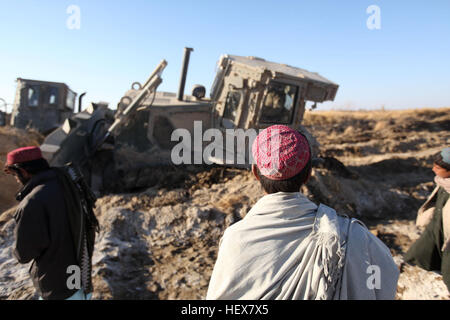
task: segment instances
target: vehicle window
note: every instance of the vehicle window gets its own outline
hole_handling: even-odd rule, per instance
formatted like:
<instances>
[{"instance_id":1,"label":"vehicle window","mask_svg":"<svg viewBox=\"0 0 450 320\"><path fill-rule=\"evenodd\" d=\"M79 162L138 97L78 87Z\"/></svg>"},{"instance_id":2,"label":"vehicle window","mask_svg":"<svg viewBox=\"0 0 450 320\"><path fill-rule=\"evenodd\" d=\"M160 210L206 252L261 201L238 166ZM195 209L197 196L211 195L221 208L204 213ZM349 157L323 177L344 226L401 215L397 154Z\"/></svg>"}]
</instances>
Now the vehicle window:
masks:
<instances>
[{"instance_id":1,"label":"vehicle window","mask_svg":"<svg viewBox=\"0 0 450 320\"><path fill-rule=\"evenodd\" d=\"M69 108L73 110L75 106L75 100L76 94L72 91L69 89L67 92L66 104L67 108Z\"/></svg>"},{"instance_id":2,"label":"vehicle window","mask_svg":"<svg viewBox=\"0 0 450 320\"><path fill-rule=\"evenodd\" d=\"M49 87L48 90L48 103L51 105L55 105L57 104L58 96L58 88L56 87Z\"/></svg>"},{"instance_id":3,"label":"vehicle window","mask_svg":"<svg viewBox=\"0 0 450 320\"><path fill-rule=\"evenodd\" d=\"M37 107L39 104L40 87L37 85L33 85L28 88L28 106L33 107Z\"/></svg>"},{"instance_id":4,"label":"vehicle window","mask_svg":"<svg viewBox=\"0 0 450 320\"><path fill-rule=\"evenodd\" d=\"M237 112L241 98L241 93L237 91L230 91L227 96L226 101L223 117L224 118L228 119L234 122L236 118L237 114Z\"/></svg>"},{"instance_id":5,"label":"vehicle window","mask_svg":"<svg viewBox=\"0 0 450 320\"><path fill-rule=\"evenodd\" d=\"M298 91L298 87L296 86L280 83L275 82L271 82L269 85L268 91L264 99L263 107L261 113L260 122L264 123L268 123L289 124L292 122L293 114Z\"/></svg>"}]
</instances>

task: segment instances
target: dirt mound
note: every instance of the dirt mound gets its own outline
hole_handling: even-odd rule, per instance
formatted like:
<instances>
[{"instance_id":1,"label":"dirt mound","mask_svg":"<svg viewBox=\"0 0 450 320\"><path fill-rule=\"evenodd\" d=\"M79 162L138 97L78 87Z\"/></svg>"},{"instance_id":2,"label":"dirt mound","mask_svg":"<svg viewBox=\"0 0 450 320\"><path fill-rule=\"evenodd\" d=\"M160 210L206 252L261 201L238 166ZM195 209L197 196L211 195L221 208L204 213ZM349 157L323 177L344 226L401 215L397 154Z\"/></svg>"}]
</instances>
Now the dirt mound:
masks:
<instances>
[{"instance_id":1,"label":"dirt mound","mask_svg":"<svg viewBox=\"0 0 450 320\"><path fill-rule=\"evenodd\" d=\"M0 212L4 211L16 204L15 198L15 194L19 189L20 187L12 176L7 175L3 172L3 168L6 161L6 157L7 153L16 148L28 146L39 146L43 141L43 137L37 131L28 131L11 127L0 127L0 168L2 169L0 173L0 182L3 191L0 195Z\"/></svg>"},{"instance_id":2,"label":"dirt mound","mask_svg":"<svg viewBox=\"0 0 450 320\"><path fill-rule=\"evenodd\" d=\"M153 187L157 187L160 189L168 189L168 190L181 188L192 191L202 187L207 187L222 181L226 181L231 178L242 173L246 169L236 169L214 165L209 166L203 165L181 165L177 166L171 165L165 165L161 166L155 166L136 169L125 172L119 171L114 181L109 182L107 188L104 193L115 193L138 192Z\"/></svg>"},{"instance_id":3,"label":"dirt mound","mask_svg":"<svg viewBox=\"0 0 450 320\"><path fill-rule=\"evenodd\" d=\"M232 169L218 170L214 168L209 171L197 173L203 183L193 188L172 189L153 187L139 193L106 196L98 200L96 213L102 227L96 246L96 252L94 256L94 283L96 290L93 298L104 299L201 299L205 297L209 280L217 255L217 244L224 231L229 225L242 218L262 194L262 190L252 179L248 172L234 175ZM226 177L221 181L212 182L222 174Z\"/></svg>"}]
</instances>

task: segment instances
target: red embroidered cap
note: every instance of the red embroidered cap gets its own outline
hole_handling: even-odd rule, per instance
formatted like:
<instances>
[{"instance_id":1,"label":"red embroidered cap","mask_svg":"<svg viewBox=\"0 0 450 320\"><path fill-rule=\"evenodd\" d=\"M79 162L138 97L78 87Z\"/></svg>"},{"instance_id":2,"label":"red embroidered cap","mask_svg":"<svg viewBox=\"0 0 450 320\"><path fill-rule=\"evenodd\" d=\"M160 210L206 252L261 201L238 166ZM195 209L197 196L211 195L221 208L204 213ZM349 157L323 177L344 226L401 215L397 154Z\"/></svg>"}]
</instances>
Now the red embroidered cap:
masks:
<instances>
[{"instance_id":1,"label":"red embroidered cap","mask_svg":"<svg viewBox=\"0 0 450 320\"><path fill-rule=\"evenodd\" d=\"M306 165L311 157L309 144L305 136L295 130L283 125L274 125L263 130L256 138L252 146L252 152L253 158L261 174L270 179L275 180L286 180L298 174Z\"/></svg>"},{"instance_id":2,"label":"red embroidered cap","mask_svg":"<svg viewBox=\"0 0 450 320\"><path fill-rule=\"evenodd\" d=\"M41 159L42 155L41 151L39 147L31 146L29 147L25 147L17 149L12 151L7 154L7 161L5 165L5 166L9 166L34 160Z\"/></svg>"}]
</instances>

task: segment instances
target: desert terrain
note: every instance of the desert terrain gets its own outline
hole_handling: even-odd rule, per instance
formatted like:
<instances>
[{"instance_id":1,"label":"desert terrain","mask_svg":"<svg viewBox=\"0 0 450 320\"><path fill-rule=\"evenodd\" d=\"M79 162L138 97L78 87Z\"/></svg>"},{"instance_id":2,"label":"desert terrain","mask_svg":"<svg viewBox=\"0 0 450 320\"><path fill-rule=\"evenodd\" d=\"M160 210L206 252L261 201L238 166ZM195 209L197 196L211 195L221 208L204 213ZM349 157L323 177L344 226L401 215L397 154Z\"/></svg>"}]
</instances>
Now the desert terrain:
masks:
<instances>
[{"instance_id":1,"label":"desert terrain","mask_svg":"<svg viewBox=\"0 0 450 320\"><path fill-rule=\"evenodd\" d=\"M215 260L221 235L228 226L244 217L251 207L264 194L249 170L209 166L148 168L138 173L128 172L127 178L142 182L133 189L103 195L97 200L96 213L101 225L93 260L94 299L204 299ZM431 156L450 143L450 108L396 111L310 111L305 114L304 125L316 138L320 145L320 156L330 160L317 163L310 181L301 191L316 203L323 203L360 220L389 247L401 271L396 299L450 299L450 295L439 273L425 271L403 263L402 255L421 234L414 224L417 210L434 188ZM27 272L29 265L19 265L12 256L14 196L19 186L2 172L0 178L3 188L0 200L0 264L0 299L37 299ZM16 147L41 144L43 138L36 134L10 128L0 128L0 159L2 167L7 152Z\"/></svg>"}]
</instances>

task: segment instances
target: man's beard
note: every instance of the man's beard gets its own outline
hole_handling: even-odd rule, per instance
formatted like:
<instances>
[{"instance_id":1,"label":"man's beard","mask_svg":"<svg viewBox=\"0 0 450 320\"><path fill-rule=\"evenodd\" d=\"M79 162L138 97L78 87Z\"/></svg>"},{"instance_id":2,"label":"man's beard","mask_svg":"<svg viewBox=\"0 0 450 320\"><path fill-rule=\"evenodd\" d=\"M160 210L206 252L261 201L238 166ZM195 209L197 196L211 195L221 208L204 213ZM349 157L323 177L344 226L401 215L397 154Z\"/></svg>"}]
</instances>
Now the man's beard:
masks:
<instances>
[{"instance_id":1,"label":"man's beard","mask_svg":"<svg viewBox=\"0 0 450 320\"><path fill-rule=\"evenodd\" d=\"M30 178L25 178L20 171L18 173L17 171L17 176L19 180L22 184L24 186L29 182Z\"/></svg>"}]
</instances>

